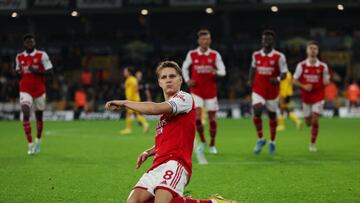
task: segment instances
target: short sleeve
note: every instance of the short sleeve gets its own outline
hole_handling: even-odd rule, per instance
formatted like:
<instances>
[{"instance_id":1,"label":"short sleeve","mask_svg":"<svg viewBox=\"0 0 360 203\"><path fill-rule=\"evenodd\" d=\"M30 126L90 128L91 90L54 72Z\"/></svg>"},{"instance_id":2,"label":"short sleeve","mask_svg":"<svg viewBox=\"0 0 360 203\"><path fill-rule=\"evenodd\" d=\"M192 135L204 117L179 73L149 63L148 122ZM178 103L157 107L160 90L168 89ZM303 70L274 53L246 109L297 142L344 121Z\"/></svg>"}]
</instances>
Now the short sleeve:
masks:
<instances>
[{"instance_id":1,"label":"short sleeve","mask_svg":"<svg viewBox=\"0 0 360 203\"><path fill-rule=\"evenodd\" d=\"M285 55L283 54L280 55L279 64L280 72L282 73L286 73L288 72L288 68Z\"/></svg>"},{"instance_id":2,"label":"short sleeve","mask_svg":"<svg viewBox=\"0 0 360 203\"><path fill-rule=\"evenodd\" d=\"M191 111L193 106L193 99L191 95L185 92L179 92L176 96L172 97L167 103L171 106L172 110L172 114L177 115L183 113L187 113Z\"/></svg>"},{"instance_id":3,"label":"short sleeve","mask_svg":"<svg viewBox=\"0 0 360 203\"><path fill-rule=\"evenodd\" d=\"M295 71L293 75L293 79L297 79L295 80L299 79L302 73L301 63L298 63Z\"/></svg>"},{"instance_id":4,"label":"short sleeve","mask_svg":"<svg viewBox=\"0 0 360 203\"><path fill-rule=\"evenodd\" d=\"M52 68L53 66L49 58L49 57L46 52L43 52L42 57L42 63L46 71L47 70L48 70Z\"/></svg>"}]
</instances>

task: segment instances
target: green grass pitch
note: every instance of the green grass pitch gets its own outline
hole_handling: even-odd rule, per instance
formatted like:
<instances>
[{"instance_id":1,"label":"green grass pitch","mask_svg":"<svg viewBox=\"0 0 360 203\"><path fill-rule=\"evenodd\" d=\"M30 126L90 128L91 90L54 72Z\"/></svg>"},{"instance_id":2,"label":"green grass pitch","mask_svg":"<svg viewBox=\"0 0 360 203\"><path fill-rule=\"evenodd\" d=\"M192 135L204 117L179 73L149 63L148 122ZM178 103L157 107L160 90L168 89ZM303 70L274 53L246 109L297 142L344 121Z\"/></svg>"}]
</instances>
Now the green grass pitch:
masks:
<instances>
[{"instance_id":1,"label":"green grass pitch","mask_svg":"<svg viewBox=\"0 0 360 203\"><path fill-rule=\"evenodd\" d=\"M277 155L269 155L267 145L260 155L255 155L251 152L257 140L251 119L231 120L219 120L217 143L219 155L206 155L210 165L198 165L194 157L193 175L190 183L186 188L186 192L197 198L207 198L210 194L218 193L226 197L233 198L241 202L360 202L360 119L321 119L317 153L308 153L308 146L310 129L296 130L293 124L287 121L287 129L277 134ZM135 162L138 154L153 144L154 140L153 133L142 135L142 129L134 123L134 134L127 136L121 136L118 132L124 125L124 121L101 121L45 122L44 137L42 144L42 150L39 155L31 156L26 155L26 144L21 122L0 121L0 202L32 202L36 203L51 202L124 202L133 186L150 165L151 159L138 170L135 170ZM268 121L264 119L264 133L268 139ZM151 122L151 133L154 132L155 122ZM33 135L36 130L33 122Z\"/></svg>"}]
</instances>

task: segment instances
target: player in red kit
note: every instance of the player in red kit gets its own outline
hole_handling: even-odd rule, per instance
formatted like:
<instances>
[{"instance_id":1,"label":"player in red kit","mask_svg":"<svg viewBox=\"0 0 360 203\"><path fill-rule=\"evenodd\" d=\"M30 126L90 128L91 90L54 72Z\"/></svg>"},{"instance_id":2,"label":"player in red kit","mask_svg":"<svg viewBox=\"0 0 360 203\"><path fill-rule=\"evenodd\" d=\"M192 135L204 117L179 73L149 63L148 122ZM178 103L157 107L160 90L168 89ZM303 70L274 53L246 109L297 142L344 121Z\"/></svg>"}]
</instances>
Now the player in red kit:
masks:
<instances>
[{"instance_id":1,"label":"player in red kit","mask_svg":"<svg viewBox=\"0 0 360 203\"><path fill-rule=\"evenodd\" d=\"M204 107L208 110L209 128L211 140L209 146L209 152L213 154L217 154L217 150L215 146L215 139L217 128L216 113L219 109L217 95L216 79L219 75L222 77L226 75L225 66L220 55L217 51L210 49L211 37L209 30L200 30L198 33L198 42L199 46L197 49L189 51L184 62L183 61L182 70L184 79L188 86L195 101L196 113L196 127L200 136L201 142L198 146L198 151L202 153L205 149L206 143L203 126L201 118L202 108Z\"/></svg>"},{"instance_id":2,"label":"player in red kit","mask_svg":"<svg viewBox=\"0 0 360 203\"><path fill-rule=\"evenodd\" d=\"M270 30L265 30L262 35L262 49L253 53L252 58L251 66L249 74L249 84L252 88L252 102L254 114L253 120L258 136L258 141L254 149L254 154L259 154L266 143L266 141L263 137L262 124L262 120L261 116L265 106L268 113L270 129L270 138L269 151L271 154L275 153L275 144L277 121L276 111L277 111L279 104L279 82L286 77L288 70L285 55L274 49L275 35L274 31Z\"/></svg>"},{"instance_id":3,"label":"player in red kit","mask_svg":"<svg viewBox=\"0 0 360 203\"><path fill-rule=\"evenodd\" d=\"M216 198L209 200L195 200L183 197L185 185L189 182L192 172L192 155L195 132L196 111L193 99L191 95L180 90L182 82L181 70L177 63L170 61L163 61L157 68L156 72L159 85L163 90L165 101L160 103L148 102L139 102L123 100L108 101L104 107L108 110L115 110L128 108L144 114L157 115L161 116L156 128L155 145L138 156L137 165L138 169L148 157L154 156L153 164L150 168L140 179L131 192L126 203L143 203L147 202L164 203L211 203L232 202Z\"/></svg>"},{"instance_id":4,"label":"player in red kit","mask_svg":"<svg viewBox=\"0 0 360 203\"><path fill-rule=\"evenodd\" d=\"M319 119L323 108L325 92L325 86L330 83L330 76L328 66L317 58L319 51L319 44L315 41L309 41L307 45L307 59L297 64L296 70L294 74L294 84L301 88L301 97L303 109L303 115L305 119L306 126L311 126L311 141L309 147L310 152L317 152L316 144L319 128Z\"/></svg>"},{"instance_id":5,"label":"player in red kit","mask_svg":"<svg viewBox=\"0 0 360 203\"><path fill-rule=\"evenodd\" d=\"M23 126L28 143L28 153L29 155L41 152L40 151L40 146L43 127L43 112L45 108L46 97L45 86L45 76L53 74L52 65L46 52L35 49L35 37L31 33L24 36L23 40L25 51L24 51L16 55L16 71L20 80L20 103L23 116ZM36 120L37 132L35 143L33 144L30 120L31 109L33 105L34 107Z\"/></svg>"}]
</instances>

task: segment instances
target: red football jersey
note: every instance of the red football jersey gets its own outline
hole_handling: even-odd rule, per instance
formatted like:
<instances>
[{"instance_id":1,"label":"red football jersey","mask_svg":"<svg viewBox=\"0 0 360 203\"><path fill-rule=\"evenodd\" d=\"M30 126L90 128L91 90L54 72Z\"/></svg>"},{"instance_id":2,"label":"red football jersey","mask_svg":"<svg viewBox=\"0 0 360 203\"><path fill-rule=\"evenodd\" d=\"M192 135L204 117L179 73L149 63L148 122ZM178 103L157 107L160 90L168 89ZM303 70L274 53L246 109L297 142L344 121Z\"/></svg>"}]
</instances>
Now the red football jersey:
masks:
<instances>
[{"instance_id":1,"label":"red football jersey","mask_svg":"<svg viewBox=\"0 0 360 203\"><path fill-rule=\"evenodd\" d=\"M324 80L329 80L330 78L328 67L326 64L318 60L317 59L316 63L312 66L308 60L304 60L297 65L293 78L298 80L303 84L311 84L312 86L312 90L308 92L307 90L301 89L301 98L303 102L309 104L313 104L318 102L322 100L324 100L325 89Z\"/></svg>"},{"instance_id":2,"label":"red football jersey","mask_svg":"<svg viewBox=\"0 0 360 203\"><path fill-rule=\"evenodd\" d=\"M216 75L221 76L225 76L226 72L225 71L225 66L219 53L216 51L209 48L205 53L202 53L198 47L197 49L189 51L184 62L182 66L184 80L187 82L190 79L194 80L196 84L189 90L194 94L204 99L209 99L213 98L217 96ZM191 72L188 70L191 66Z\"/></svg>"},{"instance_id":3,"label":"red football jersey","mask_svg":"<svg viewBox=\"0 0 360 203\"><path fill-rule=\"evenodd\" d=\"M171 105L172 109L172 113L162 115L157 125L156 131L155 150L155 155L152 167L148 170L151 170L156 167L170 160L175 160L182 164L188 172L191 177L192 170L192 156L195 133L196 112L194 106L194 102L192 96L186 92L180 91L173 97L167 101Z\"/></svg>"},{"instance_id":4,"label":"red football jersey","mask_svg":"<svg viewBox=\"0 0 360 203\"><path fill-rule=\"evenodd\" d=\"M280 52L273 50L267 54L262 50L253 52L252 58L251 67L255 69L255 78L254 78L252 91L260 95L265 99L272 100L277 98L279 94L279 84L272 84L270 80L271 78L280 76L280 73L286 73L288 70L285 55Z\"/></svg>"},{"instance_id":5,"label":"red football jersey","mask_svg":"<svg viewBox=\"0 0 360 203\"><path fill-rule=\"evenodd\" d=\"M29 93L33 98L38 97L45 93L45 80L44 76L40 76L33 73L28 70L30 66L34 68L42 71L51 69L52 65L46 52L40 51L35 49L32 53L28 54L26 51L19 53L16 57L16 71L20 71L22 75L20 82L20 92L24 92Z\"/></svg>"}]
</instances>

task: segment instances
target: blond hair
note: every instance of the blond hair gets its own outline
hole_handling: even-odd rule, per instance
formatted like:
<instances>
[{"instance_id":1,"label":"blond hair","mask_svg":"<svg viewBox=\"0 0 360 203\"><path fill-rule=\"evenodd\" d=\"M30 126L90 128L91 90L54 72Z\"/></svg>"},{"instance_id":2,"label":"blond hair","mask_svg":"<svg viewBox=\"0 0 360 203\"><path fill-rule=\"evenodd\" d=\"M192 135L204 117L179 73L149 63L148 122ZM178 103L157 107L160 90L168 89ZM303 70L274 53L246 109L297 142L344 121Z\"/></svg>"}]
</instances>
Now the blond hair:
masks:
<instances>
[{"instance_id":1,"label":"blond hair","mask_svg":"<svg viewBox=\"0 0 360 203\"><path fill-rule=\"evenodd\" d=\"M180 76L182 76L182 72L181 69L178 64L174 61L167 60L165 61L160 62L156 69L156 74L159 79L160 74L161 70L163 70L165 68L171 68L175 69L176 73Z\"/></svg>"}]
</instances>

